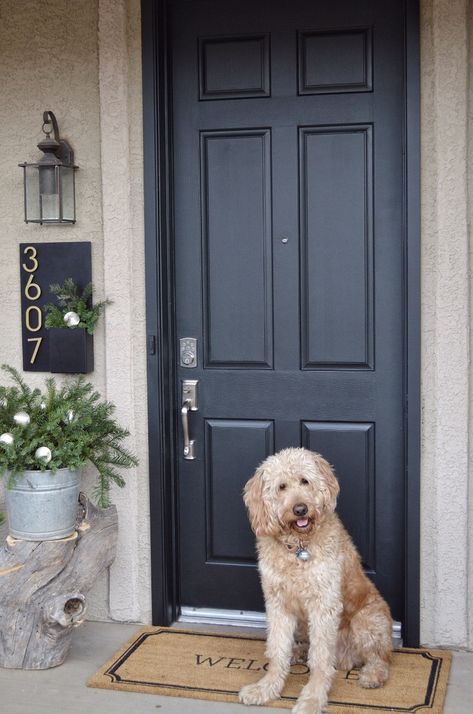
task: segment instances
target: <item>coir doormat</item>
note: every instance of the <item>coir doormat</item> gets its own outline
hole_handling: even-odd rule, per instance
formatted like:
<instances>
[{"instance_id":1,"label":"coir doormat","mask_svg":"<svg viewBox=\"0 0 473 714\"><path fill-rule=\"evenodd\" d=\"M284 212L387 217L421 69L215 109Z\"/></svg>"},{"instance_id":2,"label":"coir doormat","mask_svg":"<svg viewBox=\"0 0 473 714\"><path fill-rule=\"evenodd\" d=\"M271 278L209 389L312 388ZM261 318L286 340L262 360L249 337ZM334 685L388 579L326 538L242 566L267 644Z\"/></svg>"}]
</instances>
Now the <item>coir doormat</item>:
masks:
<instances>
[{"instance_id":1,"label":"coir doormat","mask_svg":"<svg viewBox=\"0 0 473 714\"><path fill-rule=\"evenodd\" d=\"M143 627L88 682L87 686L237 703L239 688L260 678L268 664L264 654L264 640L253 637L205 633L167 628ZM448 651L404 648L393 652L389 682L381 689L363 689L357 682L359 674L356 669L346 672L338 671L330 693L327 711L333 714L379 714L389 712L417 712L427 711L433 714L442 714L451 657ZM282 698L268 706L292 708L302 687L307 680L308 670L304 664L293 665Z\"/></svg>"}]
</instances>

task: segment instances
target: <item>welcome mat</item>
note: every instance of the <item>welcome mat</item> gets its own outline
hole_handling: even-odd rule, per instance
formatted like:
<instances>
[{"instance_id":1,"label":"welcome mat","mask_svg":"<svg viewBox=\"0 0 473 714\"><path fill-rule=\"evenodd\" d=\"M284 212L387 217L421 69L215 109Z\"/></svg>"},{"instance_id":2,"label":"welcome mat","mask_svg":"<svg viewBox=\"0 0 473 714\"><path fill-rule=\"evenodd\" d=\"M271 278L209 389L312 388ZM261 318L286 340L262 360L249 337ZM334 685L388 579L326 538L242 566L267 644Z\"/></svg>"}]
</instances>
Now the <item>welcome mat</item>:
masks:
<instances>
[{"instance_id":1,"label":"welcome mat","mask_svg":"<svg viewBox=\"0 0 473 714\"><path fill-rule=\"evenodd\" d=\"M247 636L205 633L167 628L143 627L88 681L88 686L95 687L228 702L238 702L238 691L243 685L260 679L268 663L264 655L265 640ZM333 714L379 714L387 712L409 712L428 711L432 714L442 714L451 657L451 653L437 650L404 648L394 651L388 684L379 689L363 689L358 683L359 671L337 672L330 693L327 711ZM308 677L307 665L294 664L281 698L267 706L291 709Z\"/></svg>"}]
</instances>

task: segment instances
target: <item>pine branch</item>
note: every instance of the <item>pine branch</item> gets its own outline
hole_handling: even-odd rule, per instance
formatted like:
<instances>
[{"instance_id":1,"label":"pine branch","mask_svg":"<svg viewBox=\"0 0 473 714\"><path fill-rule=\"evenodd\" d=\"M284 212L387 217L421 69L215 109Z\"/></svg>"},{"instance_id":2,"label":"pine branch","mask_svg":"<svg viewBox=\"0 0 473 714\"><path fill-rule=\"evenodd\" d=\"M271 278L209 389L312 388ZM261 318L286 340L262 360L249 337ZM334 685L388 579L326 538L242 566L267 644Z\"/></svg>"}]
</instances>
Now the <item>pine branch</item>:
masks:
<instances>
[{"instance_id":1,"label":"pine branch","mask_svg":"<svg viewBox=\"0 0 473 714\"><path fill-rule=\"evenodd\" d=\"M111 502L109 494L112 483L122 488L126 483L119 470L138 466L138 458L122 444L130 432L115 421L114 415L115 407L113 403L103 400L92 384L81 375L58 386L54 378L46 378L44 392L38 389L31 390L15 369L5 364L4 368L14 382L13 386L0 386L0 433L10 433L14 439L12 444L0 442L0 476L7 472L10 486L26 470L55 471L60 468L80 468L90 461L97 468L97 481L94 493L97 502L104 507ZM47 464L35 458L35 450L42 445L48 447L52 454L51 461ZM16 424L13 417L19 411L25 411L30 417L30 423L24 426Z\"/></svg>"},{"instance_id":2,"label":"pine branch","mask_svg":"<svg viewBox=\"0 0 473 714\"><path fill-rule=\"evenodd\" d=\"M45 325L48 329L52 327L70 329L85 328L89 334L93 334L97 325L98 321L106 306L112 302L108 299L99 302L94 305L92 304L93 288L93 283L88 283L79 295L78 290L72 278L67 278L62 285L57 283L50 285L50 292L56 296L57 300L57 304L49 303L44 306L45 314ZM70 311L76 312L80 320L76 328L69 328L64 322L64 315Z\"/></svg>"}]
</instances>

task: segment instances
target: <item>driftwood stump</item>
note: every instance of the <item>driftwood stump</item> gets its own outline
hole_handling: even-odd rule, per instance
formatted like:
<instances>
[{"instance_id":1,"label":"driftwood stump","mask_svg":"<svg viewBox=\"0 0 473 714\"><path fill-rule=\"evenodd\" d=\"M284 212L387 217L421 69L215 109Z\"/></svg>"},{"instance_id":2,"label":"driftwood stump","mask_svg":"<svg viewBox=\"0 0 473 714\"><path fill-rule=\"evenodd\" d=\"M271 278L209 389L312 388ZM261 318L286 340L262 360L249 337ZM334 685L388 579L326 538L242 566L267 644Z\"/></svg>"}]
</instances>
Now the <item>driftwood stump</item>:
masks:
<instances>
[{"instance_id":1,"label":"driftwood stump","mask_svg":"<svg viewBox=\"0 0 473 714\"><path fill-rule=\"evenodd\" d=\"M9 535L0 551L0 666L8 668L45 669L62 664L66 657L71 643L72 630L84 622L86 610L86 595L102 571L112 563L115 557L118 528L118 517L115 505L103 510L92 505L84 495L80 494L79 501L80 505L76 532L71 536L62 540L34 542L14 539Z\"/></svg>"}]
</instances>

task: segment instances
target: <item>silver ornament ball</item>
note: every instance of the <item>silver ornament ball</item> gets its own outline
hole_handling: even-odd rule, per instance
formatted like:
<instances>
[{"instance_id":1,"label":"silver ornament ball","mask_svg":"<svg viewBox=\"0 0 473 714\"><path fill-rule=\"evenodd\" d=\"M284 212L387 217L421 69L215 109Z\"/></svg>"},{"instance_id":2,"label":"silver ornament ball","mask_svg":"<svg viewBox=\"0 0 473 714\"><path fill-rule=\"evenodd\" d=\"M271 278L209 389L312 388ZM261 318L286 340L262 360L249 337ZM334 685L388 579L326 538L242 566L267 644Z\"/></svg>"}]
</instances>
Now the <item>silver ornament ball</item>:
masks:
<instances>
[{"instance_id":1,"label":"silver ornament ball","mask_svg":"<svg viewBox=\"0 0 473 714\"><path fill-rule=\"evenodd\" d=\"M13 416L13 418L16 424L22 426L26 426L31 423L29 422L31 421L30 417L26 412L22 411L20 411Z\"/></svg>"},{"instance_id":2,"label":"silver ornament ball","mask_svg":"<svg viewBox=\"0 0 473 714\"><path fill-rule=\"evenodd\" d=\"M52 453L50 449L46 446L42 446L37 448L35 452L35 457L39 460L46 464L50 462L52 457Z\"/></svg>"},{"instance_id":3,"label":"silver ornament ball","mask_svg":"<svg viewBox=\"0 0 473 714\"><path fill-rule=\"evenodd\" d=\"M73 311L69 311L64 315L63 319L67 326L70 327L74 327L78 325L80 321L80 317L77 313Z\"/></svg>"},{"instance_id":4,"label":"silver ornament ball","mask_svg":"<svg viewBox=\"0 0 473 714\"><path fill-rule=\"evenodd\" d=\"M14 439L13 435L7 432L6 432L0 435L0 443L2 443L9 446L13 444L14 440Z\"/></svg>"}]
</instances>

